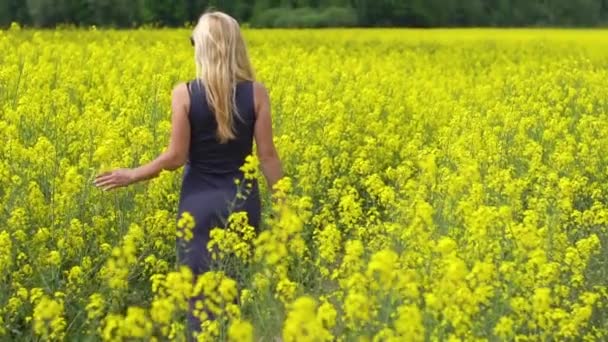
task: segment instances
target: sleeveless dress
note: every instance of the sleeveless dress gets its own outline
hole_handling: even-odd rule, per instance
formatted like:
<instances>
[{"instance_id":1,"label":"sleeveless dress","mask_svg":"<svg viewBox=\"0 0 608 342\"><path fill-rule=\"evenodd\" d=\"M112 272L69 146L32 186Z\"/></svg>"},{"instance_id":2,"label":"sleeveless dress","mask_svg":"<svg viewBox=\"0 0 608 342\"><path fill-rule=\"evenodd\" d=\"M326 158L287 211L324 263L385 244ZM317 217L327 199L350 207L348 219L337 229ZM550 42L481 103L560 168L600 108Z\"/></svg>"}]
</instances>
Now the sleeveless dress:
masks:
<instances>
[{"instance_id":1,"label":"sleeveless dress","mask_svg":"<svg viewBox=\"0 0 608 342\"><path fill-rule=\"evenodd\" d=\"M193 216L195 224L191 241L177 240L177 255L179 264L190 266L195 277L210 270L211 256L207 249L210 230L216 227L223 228L230 212L241 211L247 212L250 225L258 231L261 207L257 180L252 181L251 190L245 199L238 200L235 205L231 205L235 200L238 189L234 179L239 179L243 185L243 175L239 168L244 164L246 156L252 153L255 116L253 89L253 81L243 81L236 85L236 106L240 117L233 116L233 125L236 138L222 144L216 138L217 124L214 114L207 102L202 82L194 80L187 83L190 96L190 109L188 114L191 128L191 137L188 160L185 165L178 208L178 220L185 211ZM200 330L200 321L190 313L188 317L188 334ZM195 301L200 298L192 298L190 305L191 312Z\"/></svg>"}]
</instances>

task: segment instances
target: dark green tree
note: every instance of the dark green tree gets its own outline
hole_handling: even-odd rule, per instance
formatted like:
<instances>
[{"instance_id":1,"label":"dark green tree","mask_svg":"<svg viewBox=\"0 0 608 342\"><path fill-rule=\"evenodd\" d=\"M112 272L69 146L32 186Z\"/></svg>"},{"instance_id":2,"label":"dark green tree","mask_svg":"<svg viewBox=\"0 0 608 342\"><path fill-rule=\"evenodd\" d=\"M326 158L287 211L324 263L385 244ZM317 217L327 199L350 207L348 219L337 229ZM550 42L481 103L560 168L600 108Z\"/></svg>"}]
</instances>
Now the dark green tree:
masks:
<instances>
[{"instance_id":1,"label":"dark green tree","mask_svg":"<svg viewBox=\"0 0 608 342\"><path fill-rule=\"evenodd\" d=\"M255 0L89 0L0 0L0 26L5 27L14 21L39 27L52 27L59 24L89 25L129 27L145 24L168 26L181 26L188 22L194 22L208 8L215 8L229 13L242 22L249 22L256 26L318 27L325 26L399 26L416 27L469 26L587 26L608 25L608 0Z\"/></svg>"},{"instance_id":2,"label":"dark green tree","mask_svg":"<svg viewBox=\"0 0 608 342\"><path fill-rule=\"evenodd\" d=\"M27 5L25 1L21 0L0 0L0 27L4 26L4 27L8 26L13 22L18 22L24 24L30 24L30 18Z\"/></svg>"}]
</instances>

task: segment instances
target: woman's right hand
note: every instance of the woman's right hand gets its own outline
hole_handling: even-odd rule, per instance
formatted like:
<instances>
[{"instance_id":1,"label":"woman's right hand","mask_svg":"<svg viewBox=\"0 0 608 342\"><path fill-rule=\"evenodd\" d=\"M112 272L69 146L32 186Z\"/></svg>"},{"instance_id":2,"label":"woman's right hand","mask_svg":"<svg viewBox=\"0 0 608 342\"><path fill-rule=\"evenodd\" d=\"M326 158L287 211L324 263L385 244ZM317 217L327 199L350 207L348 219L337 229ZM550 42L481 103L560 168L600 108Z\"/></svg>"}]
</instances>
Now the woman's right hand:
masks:
<instances>
[{"instance_id":1,"label":"woman's right hand","mask_svg":"<svg viewBox=\"0 0 608 342\"><path fill-rule=\"evenodd\" d=\"M95 186L105 191L121 187L127 186L135 182L134 169L123 168L103 173L97 176L94 181Z\"/></svg>"}]
</instances>

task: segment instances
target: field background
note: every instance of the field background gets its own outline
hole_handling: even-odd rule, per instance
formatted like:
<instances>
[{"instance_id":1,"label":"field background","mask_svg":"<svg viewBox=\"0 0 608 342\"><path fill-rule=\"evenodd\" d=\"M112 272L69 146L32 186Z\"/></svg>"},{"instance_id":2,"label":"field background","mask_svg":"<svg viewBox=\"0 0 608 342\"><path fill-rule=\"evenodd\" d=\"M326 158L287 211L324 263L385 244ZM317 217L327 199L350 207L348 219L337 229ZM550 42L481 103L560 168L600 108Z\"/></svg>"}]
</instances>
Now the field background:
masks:
<instances>
[{"instance_id":1,"label":"field background","mask_svg":"<svg viewBox=\"0 0 608 342\"><path fill-rule=\"evenodd\" d=\"M244 32L257 77L270 89L276 142L287 175L278 196L286 197L286 207L272 208L264 188L264 232L254 237L235 215L229 228L213 240L221 251L237 256L218 258L218 272L210 273L200 284L221 319L206 323L206 339L302 341L340 340L353 341L476 340L600 340L608 338L608 235L608 120L608 32L604 30L515 29L248 30ZM174 85L195 76L188 29L137 30L23 30L16 25L0 34L0 213L0 340L19 340L172 340L180 338L185 300L193 291L188 270L175 270L175 235L187 233L188 222L177 227L175 215L181 172L165 173L155 180L106 194L91 186L94 174L112 167L130 167L153 159L167 145L170 126L170 91ZM223 271L233 274L234 282L224 276Z\"/></svg>"}]
</instances>

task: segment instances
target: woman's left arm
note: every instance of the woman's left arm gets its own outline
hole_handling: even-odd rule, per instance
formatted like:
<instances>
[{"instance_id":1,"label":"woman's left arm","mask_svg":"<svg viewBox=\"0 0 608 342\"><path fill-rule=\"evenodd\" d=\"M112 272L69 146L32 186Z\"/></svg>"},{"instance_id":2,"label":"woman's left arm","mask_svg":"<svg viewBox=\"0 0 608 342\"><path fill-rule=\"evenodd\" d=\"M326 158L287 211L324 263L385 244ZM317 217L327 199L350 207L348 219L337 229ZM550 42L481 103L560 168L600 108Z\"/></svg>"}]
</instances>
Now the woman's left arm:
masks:
<instances>
[{"instance_id":1,"label":"woman's left arm","mask_svg":"<svg viewBox=\"0 0 608 342\"><path fill-rule=\"evenodd\" d=\"M187 159L190 141L190 124L188 116L188 110L190 106L190 100L188 90L186 84L180 84L173 89L172 96L172 126L170 142L167 150L161 154L154 160L144 165L131 169L119 169L104 173L97 176L94 181L95 186L108 190L129 185L141 181L156 177L163 170L174 170L184 165Z\"/></svg>"}]
</instances>

